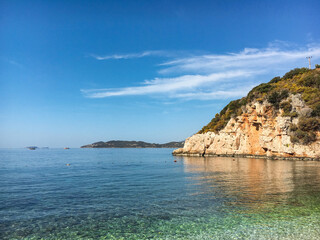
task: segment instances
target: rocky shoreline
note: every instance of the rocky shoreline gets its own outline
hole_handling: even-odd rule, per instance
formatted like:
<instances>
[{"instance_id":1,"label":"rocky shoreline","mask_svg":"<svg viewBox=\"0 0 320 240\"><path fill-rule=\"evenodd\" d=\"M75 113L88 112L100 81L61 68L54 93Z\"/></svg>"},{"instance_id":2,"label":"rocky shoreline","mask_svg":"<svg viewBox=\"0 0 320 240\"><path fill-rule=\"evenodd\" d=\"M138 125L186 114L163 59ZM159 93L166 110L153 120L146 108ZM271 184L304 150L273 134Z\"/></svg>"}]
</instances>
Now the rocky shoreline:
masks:
<instances>
[{"instance_id":1,"label":"rocky shoreline","mask_svg":"<svg viewBox=\"0 0 320 240\"><path fill-rule=\"evenodd\" d=\"M320 157L315 158L307 157L291 157L271 156L262 155L242 154L202 154L204 155L199 154L181 153L173 152L172 155L175 156L197 157L201 158L212 157L218 157L237 158L254 158L261 159L278 160L282 160L301 161L320 161Z\"/></svg>"}]
</instances>

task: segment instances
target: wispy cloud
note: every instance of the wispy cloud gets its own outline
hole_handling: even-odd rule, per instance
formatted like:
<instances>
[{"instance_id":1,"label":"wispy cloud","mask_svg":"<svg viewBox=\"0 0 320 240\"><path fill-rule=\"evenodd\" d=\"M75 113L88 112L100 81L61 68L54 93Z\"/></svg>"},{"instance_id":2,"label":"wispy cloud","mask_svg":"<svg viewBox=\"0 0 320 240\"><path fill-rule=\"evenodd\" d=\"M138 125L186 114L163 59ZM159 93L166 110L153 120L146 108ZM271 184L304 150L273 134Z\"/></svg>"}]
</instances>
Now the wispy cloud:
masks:
<instances>
[{"instance_id":1,"label":"wispy cloud","mask_svg":"<svg viewBox=\"0 0 320 240\"><path fill-rule=\"evenodd\" d=\"M197 99L202 100L221 99L228 99L238 97L242 97L248 93L248 91L254 86L248 86L244 87L240 87L236 89L211 91L212 92L194 92L180 93L176 94L175 98L180 98L188 100Z\"/></svg>"},{"instance_id":2,"label":"wispy cloud","mask_svg":"<svg viewBox=\"0 0 320 240\"><path fill-rule=\"evenodd\" d=\"M91 54L91 56L98 60L102 60L119 59L123 59L140 58L150 56L165 56L169 54L168 52L164 51L160 51L153 50L155 51L146 51L138 53L119 54L107 55L101 55Z\"/></svg>"},{"instance_id":3,"label":"wispy cloud","mask_svg":"<svg viewBox=\"0 0 320 240\"><path fill-rule=\"evenodd\" d=\"M81 90L86 97L93 98L104 98L108 97L137 95L164 96L167 98L186 99L198 99L202 100L213 99L233 98L243 96L256 84L270 79L260 79L261 76L277 74L282 71L297 67L307 66L306 56L313 56L313 60L320 60L320 46L315 43L304 48L298 48L290 49L290 44L278 41L271 44L266 48L261 49L253 48L246 48L239 52L223 54L209 54L197 55L186 57L175 58L159 64L160 68L159 73L167 76L155 78L151 80L142 81L140 86L128 87L116 89L101 89ZM101 57L103 59L115 59L140 57L161 54L147 51L139 54L113 55ZM167 75L175 74L174 78Z\"/></svg>"},{"instance_id":4,"label":"wispy cloud","mask_svg":"<svg viewBox=\"0 0 320 240\"><path fill-rule=\"evenodd\" d=\"M214 71L223 71L229 69L259 69L261 70L279 66L287 66L296 63L297 61L304 62L306 56L313 56L318 59L320 55L320 46L313 46L305 49L291 50L283 50L279 48L271 47L263 49L250 48L246 48L242 51L237 53L232 53L221 55L210 54L172 60L161 64L164 68L159 71L160 73L165 74L175 72L187 72L206 73Z\"/></svg>"},{"instance_id":5,"label":"wispy cloud","mask_svg":"<svg viewBox=\"0 0 320 240\"><path fill-rule=\"evenodd\" d=\"M120 89L105 89L83 90L82 91L87 97L94 98L99 98L119 96L138 95L145 95L164 94L170 97L175 98L179 98L184 96L188 98L194 98L196 94L199 87L203 88L204 87L209 86L214 83L223 82L221 81L227 82L233 79L241 77L247 77L251 76L254 72L240 71L228 71L230 72L213 73L209 75L185 75L173 78L158 78L149 81L145 81L142 86L122 88ZM200 92L202 96L206 92ZM206 93L207 94L209 97L209 93ZM214 95L211 93L212 97Z\"/></svg>"},{"instance_id":6,"label":"wispy cloud","mask_svg":"<svg viewBox=\"0 0 320 240\"><path fill-rule=\"evenodd\" d=\"M18 62L16 61L3 56L0 56L0 60L2 60L12 65L16 66L20 68L24 68L24 66Z\"/></svg>"}]
</instances>

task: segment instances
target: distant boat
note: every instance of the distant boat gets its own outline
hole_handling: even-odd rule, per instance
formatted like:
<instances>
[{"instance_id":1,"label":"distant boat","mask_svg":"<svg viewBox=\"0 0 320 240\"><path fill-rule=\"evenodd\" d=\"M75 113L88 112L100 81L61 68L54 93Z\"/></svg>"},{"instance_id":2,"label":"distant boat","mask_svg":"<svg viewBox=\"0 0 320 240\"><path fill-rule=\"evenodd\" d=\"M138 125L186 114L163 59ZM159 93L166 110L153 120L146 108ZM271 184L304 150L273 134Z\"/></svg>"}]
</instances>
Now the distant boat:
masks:
<instances>
[{"instance_id":1,"label":"distant boat","mask_svg":"<svg viewBox=\"0 0 320 240\"><path fill-rule=\"evenodd\" d=\"M38 148L34 146L30 146L32 147L26 147L30 150L36 150Z\"/></svg>"},{"instance_id":2,"label":"distant boat","mask_svg":"<svg viewBox=\"0 0 320 240\"><path fill-rule=\"evenodd\" d=\"M65 147L64 149L71 149L69 147Z\"/></svg>"}]
</instances>

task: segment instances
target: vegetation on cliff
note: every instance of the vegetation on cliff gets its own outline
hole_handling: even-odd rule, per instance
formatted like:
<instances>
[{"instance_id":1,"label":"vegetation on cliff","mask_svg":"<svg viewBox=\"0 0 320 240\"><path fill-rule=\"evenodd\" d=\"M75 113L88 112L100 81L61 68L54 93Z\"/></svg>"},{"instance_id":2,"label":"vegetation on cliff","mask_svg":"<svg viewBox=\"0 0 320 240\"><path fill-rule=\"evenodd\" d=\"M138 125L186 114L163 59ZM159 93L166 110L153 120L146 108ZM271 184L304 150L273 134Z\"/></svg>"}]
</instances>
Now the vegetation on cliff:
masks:
<instances>
[{"instance_id":1,"label":"vegetation on cliff","mask_svg":"<svg viewBox=\"0 0 320 240\"><path fill-rule=\"evenodd\" d=\"M311 70L306 68L297 68L288 72L282 77L276 77L267 83L263 83L252 89L247 96L229 103L219 114L217 113L210 123L202 128L198 133L214 132L218 132L223 129L231 118L241 115L244 111L244 106L248 103L257 101L261 102L268 101L272 106L272 110L276 113L282 108L283 116L287 116L293 118L299 118L298 124L290 126L291 135L291 139L293 143L308 144L316 140L315 131L320 131L320 69L318 64L315 69ZM302 99L306 104L312 110L310 114L306 116L300 116L297 112L293 111L289 96L292 94L300 94Z\"/></svg>"}]
</instances>

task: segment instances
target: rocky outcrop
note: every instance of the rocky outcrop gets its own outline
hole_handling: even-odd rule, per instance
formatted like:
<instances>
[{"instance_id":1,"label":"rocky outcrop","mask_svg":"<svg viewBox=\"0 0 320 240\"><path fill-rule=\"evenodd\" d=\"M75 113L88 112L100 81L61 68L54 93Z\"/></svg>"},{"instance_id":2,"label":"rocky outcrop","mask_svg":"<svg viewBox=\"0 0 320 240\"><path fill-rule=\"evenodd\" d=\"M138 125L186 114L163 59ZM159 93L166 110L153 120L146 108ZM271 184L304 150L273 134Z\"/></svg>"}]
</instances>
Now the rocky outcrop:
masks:
<instances>
[{"instance_id":1,"label":"rocky outcrop","mask_svg":"<svg viewBox=\"0 0 320 240\"><path fill-rule=\"evenodd\" d=\"M320 132L315 132L317 140L307 145L291 142L290 124L295 124L299 121L297 117L283 116L283 110L274 111L273 106L266 101L262 103L255 101L244 106L242 114L236 117L230 119L225 127L217 133L211 132L200 134L196 134L186 139L185 143L183 148L178 149L173 152L174 155L206 156L215 155L232 155L269 157L300 158L310 158L315 159L320 157L320 144L319 140ZM307 116L311 114L312 110L304 102L299 94L295 95L290 95L288 99L291 103L292 107L292 112L296 112L301 116Z\"/></svg>"}]
</instances>

